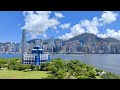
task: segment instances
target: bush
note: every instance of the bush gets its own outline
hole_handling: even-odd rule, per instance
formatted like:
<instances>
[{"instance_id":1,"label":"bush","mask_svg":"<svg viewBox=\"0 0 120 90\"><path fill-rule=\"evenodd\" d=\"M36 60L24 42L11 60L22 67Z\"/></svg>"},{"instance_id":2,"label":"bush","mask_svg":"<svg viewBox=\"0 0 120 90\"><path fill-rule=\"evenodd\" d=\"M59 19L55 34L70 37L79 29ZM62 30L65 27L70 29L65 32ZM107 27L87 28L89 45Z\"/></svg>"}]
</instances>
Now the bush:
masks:
<instances>
[{"instance_id":1,"label":"bush","mask_svg":"<svg viewBox=\"0 0 120 90\"><path fill-rule=\"evenodd\" d=\"M52 75L49 75L45 78L42 79L57 79L54 75L50 74Z\"/></svg>"},{"instance_id":2,"label":"bush","mask_svg":"<svg viewBox=\"0 0 120 90\"><path fill-rule=\"evenodd\" d=\"M88 66L86 67L87 71L90 71L94 69L94 67L92 66Z\"/></svg>"},{"instance_id":3,"label":"bush","mask_svg":"<svg viewBox=\"0 0 120 90\"><path fill-rule=\"evenodd\" d=\"M66 76L66 74L64 70L60 70L56 72L55 75L57 79L64 79Z\"/></svg>"},{"instance_id":4,"label":"bush","mask_svg":"<svg viewBox=\"0 0 120 90\"><path fill-rule=\"evenodd\" d=\"M89 73L89 76L91 78L95 78L96 74L96 72L92 70L87 72Z\"/></svg>"},{"instance_id":5,"label":"bush","mask_svg":"<svg viewBox=\"0 0 120 90\"><path fill-rule=\"evenodd\" d=\"M78 76L77 79L91 79L87 76Z\"/></svg>"},{"instance_id":6,"label":"bush","mask_svg":"<svg viewBox=\"0 0 120 90\"><path fill-rule=\"evenodd\" d=\"M110 72L106 72L108 73L102 74L101 78L106 79L120 79L120 76L112 73Z\"/></svg>"},{"instance_id":7,"label":"bush","mask_svg":"<svg viewBox=\"0 0 120 90\"><path fill-rule=\"evenodd\" d=\"M40 71L40 66L35 66L34 70L36 71Z\"/></svg>"},{"instance_id":8,"label":"bush","mask_svg":"<svg viewBox=\"0 0 120 90\"><path fill-rule=\"evenodd\" d=\"M34 65L30 65L30 69L35 70L35 66Z\"/></svg>"},{"instance_id":9,"label":"bush","mask_svg":"<svg viewBox=\"0 0 120 90\"><path fill-rule=\"evenodd\" d=\"M53 63L54 65L57 69L57 70L60 69L64 69L64 61L62 60L57 60Z\"/></svg>"},{"instance_id":10,"label":"bush","mask_svg":"<svg viewBox=\"0 0 120 90\"><path fill-rule=\"evenodd\" d=\"M63 60L61 58L57 58L57 60Z\"/></svg>"},{"instance_id":11,"label":"bush","mask_svg":"<svg viewBox=\"0 0 120 90\"><path fill-rule=\"evenodd\" d=\"M57 68L53 65L51 67L51 71L52 73L56 73L57 72Z\"/></svg>"},{"instance_id":12,"label":"bush","mask_svg":"<svg viewBox=\"0 0 120 90\"><path fill-rule=\"evenodd\" d=\"M43 63L40 65L40 70L42 71L46 71L48 69L46 69L48 65L49 64Z\"/></svg>"},{"instance_id":13,"label":"bush","mask_svg":"<svg viewBox=\"0 0 120 90\"><path fill-rule=\"evenodd\" d=\"M95 69L96 72L103 72L103 70L99 69Z\"/></svg>"},{"instance_id":14,"label":"bush","mask_svg":"<svg viewBox=\"0 0 120 90\"><path fill-rule=\"evenodd\" d=\"M23 70L23 72L27 72L32 71L30 69L27 69Z\"/></svg>"}]
</instances>

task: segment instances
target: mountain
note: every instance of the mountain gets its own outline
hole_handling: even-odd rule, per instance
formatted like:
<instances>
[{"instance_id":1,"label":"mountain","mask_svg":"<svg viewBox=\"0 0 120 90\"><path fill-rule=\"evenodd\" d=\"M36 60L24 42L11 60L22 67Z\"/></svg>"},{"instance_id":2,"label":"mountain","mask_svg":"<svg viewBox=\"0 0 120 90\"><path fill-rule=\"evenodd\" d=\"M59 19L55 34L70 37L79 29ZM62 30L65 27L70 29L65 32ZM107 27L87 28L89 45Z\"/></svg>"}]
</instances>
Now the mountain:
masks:
<instances>
[{"instance_id":1,"label":"mountain","mask_svg":"<svg viewBox=\"0 0 120 90\"><path fill-rule=\"evenodd\" d=\"M29 43L35 43L36 40L42 40L40 39L33 39L26 42Z\"/></svg>"},{"instance_id":2,"label":"mountain","mask_svg":"<svg viewBox=\"0 0 120 90\"><path fill-rule=\"evenodd\" d=\"M120 42L119 40L109 37L110 38L100 38L97 36L91 33L83 33L79 35L69 39L69 40L66 41L73 41L77 40L82 41L86 44L88 42L99 42L103 41L110 42Z\"/></svg>"},{"instance_id":3,"label":"mountain","mask_svg":"<svg viewBox=\"0 0 120 90\"><path fill-rule=\"evenodd\" d=\"M120 41L114 38L108 37L109 38L105 38L103 39L107 42L120 42Z\"/></svg>"},{"instance_id":4,"label":"mountain","mask_svg":"<svg viewBox=\"0 0 120 90\"><path fill-rule=\"evenodd\" d=\"M74 40L82 41L86 44L88 42L99 42L103 41L110 42L120 42L120 41L114 38L109 37L107 38L100 38L97 36L91 33L83 33L79 35L69 39L70 40L63 41L63 44L69 41L76 41ZM30 42L35 43L36 40L43 40L41 39L32 39L34 40L30 40L26 43L32 43ZM46 44L50 42L50 39L44 40L44 43L42 44ZM54 41L60 40L62 39L54 39Z\"/></svg>"},{"instance_id":5,"label":"mountain","mask_svg":"<svg viewBox=\"0 0 120 90\"><path fill-rule=\"evenodd\" d=\"M29 43L35 43L36 40L40 40L40 41L43 39L33 39L26 42ZM43 40L44 41L43 44L48 44L49 43L51 39L45 39L47 40ZM54 41L57 41L62 39L54 39Z\"/></svg>"},{"instance_id":6,"label":"mountain","mask_svg":"<svg viewBox=\"0 0 120 90\"><path fill-rule=\"evenodd\" d=\"M85 33L81 34L72 38L71 38L67 41L74 41L75 40L84 41L84 43L86 43L90 41L91 42L97 42L104 41L104 39L100 38L95 35L91 33Z\"/></svg>"}]
</instances>

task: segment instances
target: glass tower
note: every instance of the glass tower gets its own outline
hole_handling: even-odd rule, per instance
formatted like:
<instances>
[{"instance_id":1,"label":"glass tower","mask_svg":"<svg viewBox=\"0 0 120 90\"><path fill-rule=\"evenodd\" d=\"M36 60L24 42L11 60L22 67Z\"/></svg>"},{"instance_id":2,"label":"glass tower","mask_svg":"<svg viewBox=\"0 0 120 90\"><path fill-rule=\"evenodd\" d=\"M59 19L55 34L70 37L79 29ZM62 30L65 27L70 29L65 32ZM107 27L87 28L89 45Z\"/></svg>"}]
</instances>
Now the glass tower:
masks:
<instances>
[{"instance_id":1,"label":"glass tower","mask_svg":"<svg viewBox=\"0 0 120 90\"><path fill-rule=\"evenodd\" d=\"M26 31L27 30L23 29L22 34L22 53L23 55L26 51Z\"/></svg>"}]
</instances>

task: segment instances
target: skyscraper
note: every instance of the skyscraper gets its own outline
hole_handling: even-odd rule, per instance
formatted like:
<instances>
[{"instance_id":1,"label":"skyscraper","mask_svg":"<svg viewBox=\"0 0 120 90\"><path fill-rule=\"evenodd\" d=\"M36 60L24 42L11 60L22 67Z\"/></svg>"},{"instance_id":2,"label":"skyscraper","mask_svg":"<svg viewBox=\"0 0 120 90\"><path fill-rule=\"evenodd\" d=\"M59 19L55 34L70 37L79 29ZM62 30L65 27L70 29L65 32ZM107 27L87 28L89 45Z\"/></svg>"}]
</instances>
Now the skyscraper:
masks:
<instances>
[{"instance_id":1,"label":"skyscraper","mask_svg":"<svg viewBox=\"0 0 120 90\"><path fill-rule=\"evenodd\" d=\"M55 46L54 39L55 38L51 37L50 46L52 47L52 51L53 53L53 49Z\"/></svg>"},{"instance_id":2,"label":"skyscraper","mask_svg":"<svg viewBox=\"0 0 120 90\"><path fill-rule=\"evenodd\" d=\"M23 55L26 51L26 31L27 30L23 29L22 34L22 53Z\"/></svg>"}]
</instances>

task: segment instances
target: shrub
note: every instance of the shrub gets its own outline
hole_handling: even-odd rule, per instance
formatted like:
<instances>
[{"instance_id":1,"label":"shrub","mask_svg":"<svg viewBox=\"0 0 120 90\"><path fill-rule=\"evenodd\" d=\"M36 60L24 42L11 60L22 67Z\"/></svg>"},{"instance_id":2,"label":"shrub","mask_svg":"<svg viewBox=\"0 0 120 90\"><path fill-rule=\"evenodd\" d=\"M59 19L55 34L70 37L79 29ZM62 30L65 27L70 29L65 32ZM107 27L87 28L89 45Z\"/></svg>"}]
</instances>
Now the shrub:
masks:
<instances>
[{"instance_id":1,"label":"shrub","mask_svg":"<svg viewBox=\"0 0 120 90\"><path fill-rule=\"evenodd\" d=\"M23 72L27 72L32 71L30 69L27 69L23 70Z\"/></svg>"},{"instance_id":2,"label":"shrub","mask_svg":"<svg viewBox=\"0 0 120 90\"><path fill-rule=\"evenodd\" d=\"M120 76L112 73L110 72L106 72L108 73L102 74L101 78L106 79L120 79Z\"/></svg>"},{"instance_id":3,"label":"shrub","mask_svg":"<svg viewBox=\"0 0 120 90\"><path fill-rule=\"evenodd\" d=\"M52 64L51 69L52 73L56 73L57 72L57 68L53 65Z\"/></svg>"},{"instance_id":4,"label":"shrub","mask_svg":"<svg viewBox=\"0 0 120 90\"><path fill-rule=\"evenodd\" d=\"M77 79L91 79L87 76L78 76Z\"/></svg>"}]
</instances>

